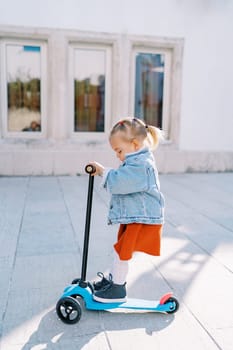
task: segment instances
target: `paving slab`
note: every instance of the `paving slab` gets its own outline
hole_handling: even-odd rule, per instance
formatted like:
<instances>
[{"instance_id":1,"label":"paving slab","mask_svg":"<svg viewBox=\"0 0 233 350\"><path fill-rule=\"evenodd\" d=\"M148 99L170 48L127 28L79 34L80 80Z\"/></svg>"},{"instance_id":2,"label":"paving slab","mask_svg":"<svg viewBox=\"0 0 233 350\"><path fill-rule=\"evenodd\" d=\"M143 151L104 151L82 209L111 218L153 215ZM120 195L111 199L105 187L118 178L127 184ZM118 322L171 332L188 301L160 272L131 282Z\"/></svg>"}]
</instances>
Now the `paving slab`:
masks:
<instances>
[{"instance_id":1,"label":"paving slab","mask_svg":"<svg viewBox=\"0 0 233 350\"><path fill-rule=\"evenodd\" d=\"M194 174L160 175L161 186L166 198L166 222L163 236L161 257L153 257L136 253L130 264L127 286L128 296L152 300L171 290L180 301L180 310L173 315L150 313L123 312L119 310L110 312L98 312L83 310L80 322L74 325L66 325L58 319L54 307L64 289L73 279L80 276L88 180L88 176L46 177L0 177L0 271L1 275L0 296L0 350L85 349L115 350L130 349L185 349L232 350L233 346L233 253L233 173L220 173L216 174ZM95 178L95 185L88 266L87 274L89 280L94 280L98 271L107 272L111 265L113 247L116 237L117 226L107 226L107 216L109 197L107 193L100 189L100 178Z\"/></svg>"}]
</instances>

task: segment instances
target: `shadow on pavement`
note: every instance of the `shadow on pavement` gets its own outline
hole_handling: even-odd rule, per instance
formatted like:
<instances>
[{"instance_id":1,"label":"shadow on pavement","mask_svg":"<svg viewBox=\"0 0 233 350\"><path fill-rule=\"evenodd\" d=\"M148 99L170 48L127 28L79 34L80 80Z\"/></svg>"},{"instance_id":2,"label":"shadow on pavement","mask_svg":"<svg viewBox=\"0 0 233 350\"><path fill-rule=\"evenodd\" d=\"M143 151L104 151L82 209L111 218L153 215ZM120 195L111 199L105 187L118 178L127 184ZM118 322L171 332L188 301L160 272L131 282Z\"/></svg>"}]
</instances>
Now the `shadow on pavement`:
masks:
<instances>
[{"instance_id":1,"label":"shadow on pavement","mask_svg":"<svg viewBox=\"0 0 233 350\"><path fill-rule=\"evenodd\" d=\"M88 311L83 308L82 318L77 324L71 325L67 325L58 319L55 309L53 309L44 316L38 326L38 328L30 337L22 348L22 350L41 349L82 349L86 344L96 341L96 349L100 343L99 337L102 333L102 340L106 345L108 342L108 337L107 333L111 331L134 330L140 328L145 335L152 336L154 332L159 332L168 327L174 321L174 315L154 313L108 312Z\"/></svg>"}]
</instances>

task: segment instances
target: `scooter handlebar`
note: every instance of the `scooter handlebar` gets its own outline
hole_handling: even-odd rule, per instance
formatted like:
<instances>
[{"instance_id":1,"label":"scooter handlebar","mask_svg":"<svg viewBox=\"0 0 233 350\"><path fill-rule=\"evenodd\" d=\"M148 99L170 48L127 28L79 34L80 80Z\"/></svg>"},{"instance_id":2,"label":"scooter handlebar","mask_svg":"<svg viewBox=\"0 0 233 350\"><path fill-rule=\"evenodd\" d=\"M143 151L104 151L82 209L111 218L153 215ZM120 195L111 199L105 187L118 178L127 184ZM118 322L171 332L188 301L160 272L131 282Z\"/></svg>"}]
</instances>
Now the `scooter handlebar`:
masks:
<instances>
[{"instance_id":1,"label":"scooter handlebar","mask_svg":"<svg viewBox=\"0 0 233 350\"><path fill-rule=\"evenodd\" d=\"M85 172L89 174L92 174L96 172L96 167L95 166L91 164L87 164L85 168Z\"/></svg>"}]
</instances>

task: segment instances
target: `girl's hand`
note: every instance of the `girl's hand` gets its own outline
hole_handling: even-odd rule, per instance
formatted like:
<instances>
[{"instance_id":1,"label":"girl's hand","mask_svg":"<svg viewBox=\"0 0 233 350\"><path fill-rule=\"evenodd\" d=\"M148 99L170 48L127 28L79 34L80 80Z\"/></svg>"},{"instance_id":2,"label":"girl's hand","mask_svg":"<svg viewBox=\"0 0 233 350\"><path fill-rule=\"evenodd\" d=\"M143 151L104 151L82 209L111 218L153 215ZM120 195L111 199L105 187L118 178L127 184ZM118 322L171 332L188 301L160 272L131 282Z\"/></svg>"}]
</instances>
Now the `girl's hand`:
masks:
<instances>
[{"instance_id":1,"label":"girl's hand","mask_svg":"<svg viewBox=\"0 0 233 350\"><path fill-rule=\"evenodd\" d=\"M90 162L89 164L93 165L96 169L96 172L91 175L94 176L98 175L102 176L105 168L104 167L104 166L97 162Z\"/></svg>"}]
</instances>

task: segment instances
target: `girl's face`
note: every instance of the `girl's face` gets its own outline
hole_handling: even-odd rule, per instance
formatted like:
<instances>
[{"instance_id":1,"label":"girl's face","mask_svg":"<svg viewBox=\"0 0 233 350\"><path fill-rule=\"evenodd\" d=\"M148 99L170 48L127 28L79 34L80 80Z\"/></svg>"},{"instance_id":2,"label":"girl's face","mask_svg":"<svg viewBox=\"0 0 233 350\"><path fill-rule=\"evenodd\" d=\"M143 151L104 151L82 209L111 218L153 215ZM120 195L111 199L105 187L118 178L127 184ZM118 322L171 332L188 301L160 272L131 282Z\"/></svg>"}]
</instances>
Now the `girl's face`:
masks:
<instances>
[{"instance_id":1,"label":"girl's face","mask_svg":"<svg viewBox=\"0 0 233 350\"><path fill-rule=\"evenodd\" d=\"M122 161L126 160L125 159L126 154L132 153L137 151L142 147L141 143L137 140L136 139L130 140L126 140L122 137L121 132L117 132L117 133L110 137L110 144L112 148L115 152L117 157Z\"/></svg>"}]
</instances>

